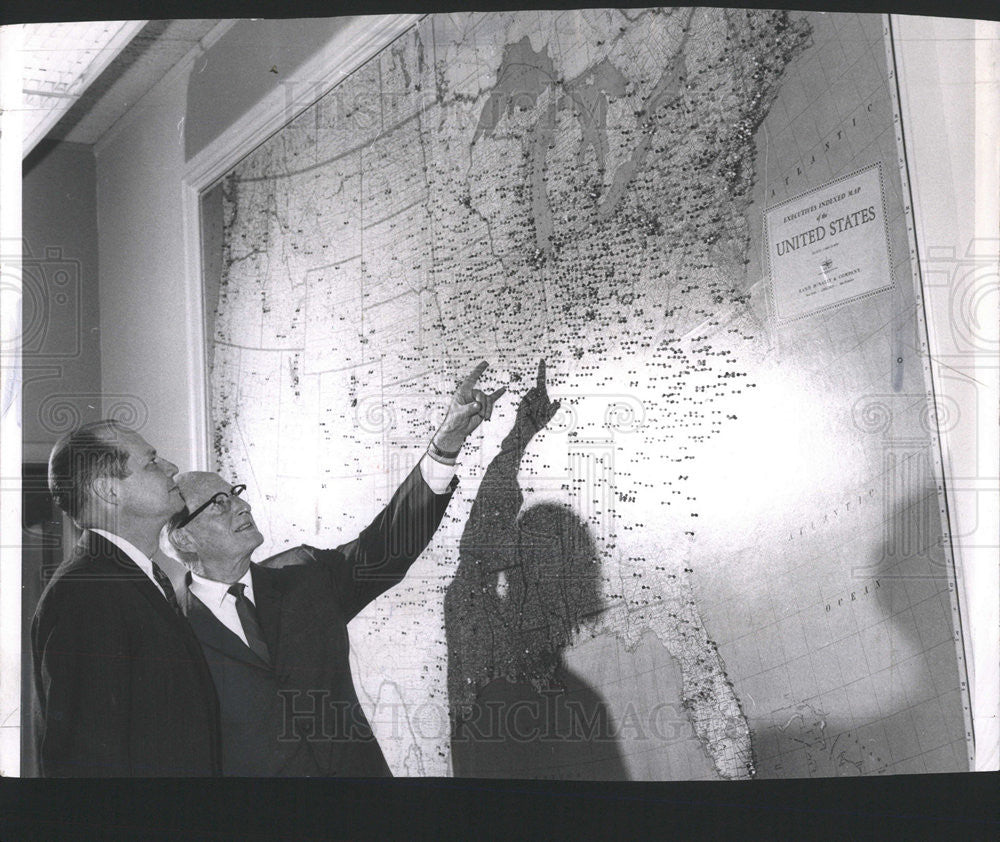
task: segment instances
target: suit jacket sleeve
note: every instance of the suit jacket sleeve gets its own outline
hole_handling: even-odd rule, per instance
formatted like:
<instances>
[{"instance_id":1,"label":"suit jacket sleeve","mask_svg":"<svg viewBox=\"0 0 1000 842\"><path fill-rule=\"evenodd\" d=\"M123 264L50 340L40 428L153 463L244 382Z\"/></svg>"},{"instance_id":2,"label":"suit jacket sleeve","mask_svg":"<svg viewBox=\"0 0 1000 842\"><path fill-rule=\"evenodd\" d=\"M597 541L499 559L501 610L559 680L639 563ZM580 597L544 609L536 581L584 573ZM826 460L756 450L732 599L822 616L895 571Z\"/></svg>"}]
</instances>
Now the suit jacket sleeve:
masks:
<instances>
[{"instance_id":1,"label":"suit jacket sleeve","mask_svg":"<svg viewBox=\"0 0 1000 842\"><path fill-rule=\"evenodd\" d=\"M32 627L37 703L40 707L40 771L43 776L126 776L132 774L128 741L131 690L127 637L117 609L84 583L74 582L48 595L53 598L38 613Z\"/></svg>"},{"instance_id":2,"label":"suit jacket sleeve","mask_svg":"<svg viewBox=\"0 0 1000 842\"><path fill-rule=\"evenodd\" d=\"M317 554L330 564L336 585L343 598L343 607L349 619L378 596L400 581L431 540L442 519L458 481L455 477L446 493L437 495L428 487L417 466L406 478L385 507L357 538L334 551Z\"/></svg>"}]
</instances>

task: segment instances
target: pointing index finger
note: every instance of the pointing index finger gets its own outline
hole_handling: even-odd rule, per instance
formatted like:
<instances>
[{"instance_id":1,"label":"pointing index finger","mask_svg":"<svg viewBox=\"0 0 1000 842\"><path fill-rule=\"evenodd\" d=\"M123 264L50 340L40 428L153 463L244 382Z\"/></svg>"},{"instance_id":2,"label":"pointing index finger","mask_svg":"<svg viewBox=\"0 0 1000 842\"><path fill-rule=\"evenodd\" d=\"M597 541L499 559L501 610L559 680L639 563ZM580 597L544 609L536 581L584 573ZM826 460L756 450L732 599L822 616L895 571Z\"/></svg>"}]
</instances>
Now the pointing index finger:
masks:
<instances>
[{"instance_id":1,"label":"pointing index finger","mask_svg":"<svg viewBox=\"0 0 1000 842\"><path fill-rule=\"evenodd\" d=\"M459 387L459 393L466 397L471 397L471 391L485 370L488 366L488 362L484 361L476 366L462 382Z\"/></svg>"},{"instance_id":2,"label":"pointing index finger","mask_svg":"<svg viewBox=\"0 0 1000 842\"><path fill-rule=\"evenodd\" d=\"M544 358L539 362L536 384L539 389L544 389L545 387L546 364Z\"/></svg>"}]
</instances>

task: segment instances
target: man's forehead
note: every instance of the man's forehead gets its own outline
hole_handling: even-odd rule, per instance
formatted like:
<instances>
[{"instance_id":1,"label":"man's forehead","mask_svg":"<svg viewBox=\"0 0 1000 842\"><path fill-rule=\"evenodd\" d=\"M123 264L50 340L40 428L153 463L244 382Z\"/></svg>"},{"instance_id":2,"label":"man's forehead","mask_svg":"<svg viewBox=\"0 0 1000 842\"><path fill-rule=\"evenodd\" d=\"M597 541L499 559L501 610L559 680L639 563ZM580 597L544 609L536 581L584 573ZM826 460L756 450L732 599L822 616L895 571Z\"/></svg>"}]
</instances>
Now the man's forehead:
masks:
<instances>
[{"instance_id":1,"label":"man's forehead","mask_svg":"<svg viewBox=\"0 0 1000 842\"><path fill-rule=\"evenodd\" d=\"M230 492L232 485L218 474L213 472L193 471L181 474L174 478L185 502L190 505L198 505L220 491Z\"/></svg>"}]
</instances>

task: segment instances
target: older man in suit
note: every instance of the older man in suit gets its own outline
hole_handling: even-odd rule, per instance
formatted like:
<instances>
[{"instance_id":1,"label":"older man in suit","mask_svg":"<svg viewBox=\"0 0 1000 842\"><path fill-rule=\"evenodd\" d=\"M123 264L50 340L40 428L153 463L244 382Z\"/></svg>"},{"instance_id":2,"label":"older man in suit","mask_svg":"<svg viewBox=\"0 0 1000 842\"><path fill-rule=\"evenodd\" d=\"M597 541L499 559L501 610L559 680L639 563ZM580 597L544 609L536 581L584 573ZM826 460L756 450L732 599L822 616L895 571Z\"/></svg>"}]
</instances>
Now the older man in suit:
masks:
<instances>
[{"instance_id":1,"label":"older man in suit","mask_svg":"<svg viewBox=\"0 0 1000 842\"><path fill-rule=\"evenodd\" d=\"M366 605L401 579L437 530L457 482L454 465L465 439L490 413L503 388L488 396L474 387L487 365L483 362L458 386L445 420L433 437L427 452L381 512L354 542L332 550L299 547L304 563L272 568L251 562L251 554L263 542L240 484L233 485L215 473L193 472L176 477L188 509L172 519L165 533L178 558L189 567L184 607L211 669L220 701L223 775L249 776L389 776L390 771L356 695L350 669L347 623Z\"/></svg>"},{"instance_id":2,"label":"older man in suit","mask_svg":"<svg viewBox=\"0 0 1000 842\"><path fill-rule=\"evenodd\" d=\"M152 561L161 528L184 504L174 480L178 468L162 457L136 432L111 420L86 425L65 436L54 446L49 463L49 487L58 505L85 531L70 558L59 567L41 595L31 628L36 729L39 771L43 776L206 776L220 773L217 699L208 667L165 574Z\"/></svg>"}]
</instances>

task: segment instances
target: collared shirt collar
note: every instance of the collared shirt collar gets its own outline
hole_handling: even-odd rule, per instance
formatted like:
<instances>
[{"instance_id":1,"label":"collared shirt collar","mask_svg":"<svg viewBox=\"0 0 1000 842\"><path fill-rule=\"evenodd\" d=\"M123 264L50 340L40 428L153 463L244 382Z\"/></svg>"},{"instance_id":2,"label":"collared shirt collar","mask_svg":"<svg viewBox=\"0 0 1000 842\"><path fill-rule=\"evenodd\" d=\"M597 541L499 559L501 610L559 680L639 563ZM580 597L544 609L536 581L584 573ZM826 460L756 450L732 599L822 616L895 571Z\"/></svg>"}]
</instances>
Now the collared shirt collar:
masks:
<instances>
[{"instance_id":1,"label":"collared shirt collar","mask_svg":"<svg viewBox=\"0 0 1000 842\"><path fill-rule=\"evenodd\" d=\"M227 597L236 601L228 592L231 584L213 580L197 574L192 571L190 589L192 593L214 612L221 607ZM251 602L256 603L253 590L251 570L248 568L246 572L238 581L245 585L244 594Z\"/></svg>"},{"instance_id":2,"label":"collared shirt collar","mask_svg":"<svg viewBox=\"0 0 1000 842\"><path fill-rule=\"evenodd\" d=\"M153 572L153 561L127 539L102 529L96 528L90 528L91 532L99 535L116 546L124 553L155 583L156 581Z\"/></svg>"}]
</instances>

